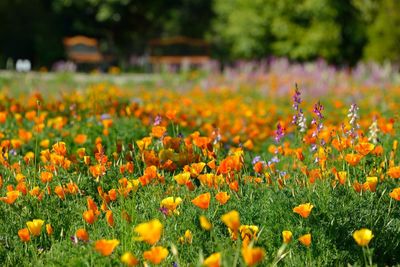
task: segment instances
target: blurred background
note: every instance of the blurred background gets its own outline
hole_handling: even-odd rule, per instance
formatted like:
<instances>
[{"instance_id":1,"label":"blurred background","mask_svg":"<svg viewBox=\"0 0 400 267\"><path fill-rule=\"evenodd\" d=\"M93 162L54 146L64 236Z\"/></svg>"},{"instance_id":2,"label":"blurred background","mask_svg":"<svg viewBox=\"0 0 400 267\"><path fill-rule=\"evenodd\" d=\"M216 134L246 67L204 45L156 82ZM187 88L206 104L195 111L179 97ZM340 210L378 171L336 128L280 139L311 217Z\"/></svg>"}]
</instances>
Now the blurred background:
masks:
<instances>
[{"instance_id":1,"label":"blurred background","mask_svg":"<svg viewBox=\"0 0 400 267\"><path fill-rule=\"evenodd\" d=\"M389 62L398 63L400 59L400 0L210 0L15 0L0 0L0 69L14 68L18 59L28 59L33 69L52 70L71 62L76 63L71 53L77 51L87 56L91 53L98 53L99 57L93 62L80 62L108 67L115 66L124 71L149 71L148 65L165 62L182 64L184 57L192 57L200 63L204 56L223 64L229 64L238 60L250 60L274 57L285 57L291 61L302 62L323 59L329 63L339 66L353 66L360 61ZM66 37L81 36L92 38L96 42L91 43L87 40L75 47L76 43L68 44Z\"/></svg>"}]
</instances>

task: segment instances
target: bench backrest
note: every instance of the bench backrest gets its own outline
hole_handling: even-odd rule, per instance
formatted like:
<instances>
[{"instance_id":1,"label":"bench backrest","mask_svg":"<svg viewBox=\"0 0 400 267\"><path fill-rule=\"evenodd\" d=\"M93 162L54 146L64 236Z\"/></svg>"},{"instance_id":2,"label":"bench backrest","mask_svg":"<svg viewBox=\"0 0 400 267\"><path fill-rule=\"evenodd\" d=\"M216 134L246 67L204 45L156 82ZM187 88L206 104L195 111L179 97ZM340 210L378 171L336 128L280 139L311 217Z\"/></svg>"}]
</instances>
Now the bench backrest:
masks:
<instances>
[{"instance_id":1,"label":"bench backrest","mask_svg":"<svg viewBox=\"0 0 400 267\"><path fill-rule=\"evenodd\" d=\"M79 63L98 63L102 61L103 57L99 51L98 46L98 42L96 39L83 36L75 36L73 37L64 38L63 42L66 49L68 59L74 62Z\"/></svg>"}]
</instances>

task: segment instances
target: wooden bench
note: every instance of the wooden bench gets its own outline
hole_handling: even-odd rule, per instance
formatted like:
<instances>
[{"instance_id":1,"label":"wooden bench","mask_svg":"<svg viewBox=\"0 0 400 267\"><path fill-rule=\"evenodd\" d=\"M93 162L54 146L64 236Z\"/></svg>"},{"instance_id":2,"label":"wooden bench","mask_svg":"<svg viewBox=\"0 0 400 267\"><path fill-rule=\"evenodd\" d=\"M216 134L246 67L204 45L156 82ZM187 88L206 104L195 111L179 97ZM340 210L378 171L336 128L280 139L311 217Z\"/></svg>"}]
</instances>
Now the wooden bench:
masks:
<instances>
[{"instance_id":1,"label":"wooden bench","mask_svg":"<svg viewBox=\"0 0 400 267\"><path fill-rule=\"evenodd\" d=\"M173 65L179 68L184 68L196 66L204 66L211 61L210 60L209 44L203 40L180 36L167 38L149 40L149 60L152 65L158 68L162 65L172 66Z\"/></svg>"},{"instance_id":2,"label":"wooden bench","mask_svg":"<svg viewBox=\"0 0 400 267\"><path fill-rule=\"evenodd\" d=\"M85 63L94 64L98 64L103 63L104 59L98 48L98 40L84 36L75 36L73 37L64 38L63 42L66 49L67 58L77 64Z\"/></svg>"}]
</instances>

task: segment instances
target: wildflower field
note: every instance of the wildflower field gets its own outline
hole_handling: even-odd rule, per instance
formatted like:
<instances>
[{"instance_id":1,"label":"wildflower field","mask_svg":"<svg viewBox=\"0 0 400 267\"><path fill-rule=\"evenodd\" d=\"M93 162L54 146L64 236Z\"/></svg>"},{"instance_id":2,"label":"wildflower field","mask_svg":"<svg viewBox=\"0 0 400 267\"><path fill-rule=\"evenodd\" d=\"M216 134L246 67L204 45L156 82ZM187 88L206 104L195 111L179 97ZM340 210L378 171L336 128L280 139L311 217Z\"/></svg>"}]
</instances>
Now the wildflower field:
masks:
<instances>
[{"instance_id":1,"label":"wildflower field","mask_svg":"<svg viewBox=\"0 0 400 267\"><path fill-rule=\"evenodd\" d=\"M153 83L117 85L113 82L71 83L61 81L53 83L25 83L16 78L2 84L0 99L0 262L3 266L247 266L390 265L400 264L400 159L398 154L400 93L400 84L396 72L374 66L361 66L351 72L338 70L321 63L310 65L290 65L280 62L266 70L261 67L242 66L219 75L193 72L171 82L168 77Z\"/></svg>"}]
</instances>

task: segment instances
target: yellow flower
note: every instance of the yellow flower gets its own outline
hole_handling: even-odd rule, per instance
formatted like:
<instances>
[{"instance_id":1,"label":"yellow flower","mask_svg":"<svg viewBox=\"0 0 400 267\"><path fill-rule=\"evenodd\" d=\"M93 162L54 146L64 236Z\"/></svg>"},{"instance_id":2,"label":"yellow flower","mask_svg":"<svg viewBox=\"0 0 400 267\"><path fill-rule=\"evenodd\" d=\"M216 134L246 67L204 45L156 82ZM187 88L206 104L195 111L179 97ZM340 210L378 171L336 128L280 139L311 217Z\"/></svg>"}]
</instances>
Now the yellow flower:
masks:
<instances>
[{"instance_id":1,"label":"yellow flower","mask_svg":"<svg viewBox=\"0 0 400 267\"><path fill-rule=\"evenodd\" d=\"M160 207L167 210L167 215L172 215L172 213L176 213L174 214L179 215L179 211L176 210L178 205L182 202L182 199L179 197L176 198L172 197L166 197L168 198L164 198L161 202Z\"/></svg>"},{"instance_id":2,"label":"yellow flower","mask_svg":"<svg viewBox=\"0 0 400 267\"><path fill-rule=\"evenodd\" d=\"M225 214L221 217L221 219L225 224L228 228L235 232L239 229L240 225L240 220L239 213L235 210L233 210Z\"/></svg>"},{"instance_id":3,"label":"yellow flower","mask_svg":"<svg viewBox=\"0 0 400 267\"><path fill-rule=\"evenodd\" d=\"M189 181L191 176L190 172L184 172L179 174L178 174L174 176L174 180L180 185L184 185Z\"/></svg>"},{"instance_id":4,"label":"yellow flower","mask_svg":"<svg viewBox=\"0 0 400 267\"><path fill-rule=\"evenodd\" d=\"M153 245L157 243L161 237L163 226L159 220L155 219L148 222L137 225L133 230L141 236L134 239L141 241L143 241L151 245Z\"/></svg>"},{"instance_id":5,"label":"yellow flower","mask_svg":"<svg viewBox=\"0 0 400 267\"><path fill-rule=\"evenodd\" d=\"M283 242L286 244L290 243L292 239L292 237L293 235L291 231L285 230L283 231L282 232Z\"/></svg>"},{"instance_id":6,"label":"yellow flower","mask_svg":"<svg viewBox=\"0 0 400 267\"><path fill-rule=\"evenodd\" d=\"M203 215L202 214L199 218L200 224L202 229L207 231L211 230L212 226L212 225L208 219Z\"/></svg>"},{"instance_id":7,"label":"yellow flower","mask_svg":"<svg viewBox=\"0 0 400 267\"><path fill-rule=\"evenodd\" d=\"M219 267L221 263L221 253L214 253L209 256L209 257L204 260L203 265L209 267Z\"/></svg>"},{"instance_id":8,"label":"yellow flower","mask_svg":"<svg viewBox=\"0 0 400 267\"><path fill-rule=\"evenodd\" d=\"M186 243L188 244L192 244L193 236L191 231L190 230L186 230L184 236L182 236L179 238L179 242L183 243L182 244Z\"/></svg>"},{"instance_id":9,"label":"yellow flower","mask_svg":"<svg viewBox=\"0 0 400 267\"><path fill-rule=\"evenodd\" d=\"M130 266L134 266L138 264L139 262L137 258L131 253L129 252L125 252L121 257L121 263L122 261L125 265Z\"/></svg>"},{"instance_id":10,"label":"yellow flower","mask_svg":"<svg viewBox=\"0 0 400 267\"><path fill-rule=\"evenodd\" d=\"M239 227L239 231L241 235L243 242L243 246L248 246L251 241L256 239L257 238L257 234L259 230L259 229L257 226L253 225L242 225Z\"/></svg>"},{"instance_id":11,"label":"yellow flower","mask_svg":"<svg viewBox=\"0 0 400 267\"><path fill-rule=\"evenodd\" d=\"M39 219L35 219L32 221L28 221L26 224L30 232L33 236L39 236L41 232L41 229L44 223L44 221Z\"/></svg>"},{"instance_id":12,"label":"yellow flower","mask_svg":"<svg viewBox=\"0 0 400 267\"><path fill-rule=\"evenodd\" d=\"M357 230L353 233L353 237L359 246L367 246L372 238L374 237L371 230L364 228L363 229Z\"/></svg>"}]
</instances>

